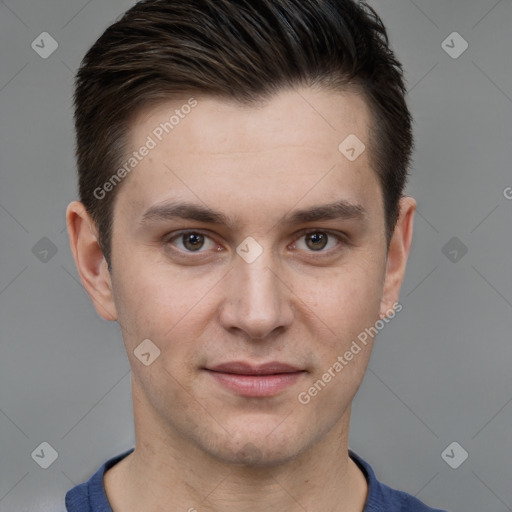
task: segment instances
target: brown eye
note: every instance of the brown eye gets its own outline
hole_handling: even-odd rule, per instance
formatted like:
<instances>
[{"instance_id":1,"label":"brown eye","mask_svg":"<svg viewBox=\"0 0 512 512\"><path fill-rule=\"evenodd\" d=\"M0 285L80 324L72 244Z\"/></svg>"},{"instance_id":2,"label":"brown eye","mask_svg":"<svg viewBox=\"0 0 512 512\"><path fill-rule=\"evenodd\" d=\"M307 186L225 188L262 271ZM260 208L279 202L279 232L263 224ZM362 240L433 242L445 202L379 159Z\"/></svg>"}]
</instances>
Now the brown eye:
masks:
<instances>
[{"instance_id":1,"label":"brown eye","mask_svg":"<svg viewBox=\"0 0 512 512\"><path fill-rule=\"evenodd\" d=\"M332 255L343 247L344 238L342 234L333 233L319 230L311 230L301 235L294 244L294 248L309 253L318 253L318 256L324 256Z\"/></svg>"},{"instance_id":2,"label":"brown eye","mask_svg":"<svg viewBox=\"0 0 512 512\"><path fill-rule=\"evenodd\" d=\"M182 253L197 253L202 254L215 248L215 242L208 236L199 232L193 231L183 231L171 237L166 237L165 242L167 244L175 247Z\"/></svg>"},{"instance_id":3,"label":"brown eye","mask_svg":"<svg viewBox=\"0 0 512 512\"><path fill-rule=\"evenodd\" d=\"M182 235L182 241L183 245L187 250L192 251L196 251L199 249L201 249L204 244L204 236L200 234L196 233L187 233Z\"/></svg>"},{"instance_id":4,"label":"brown eye","mask_svg":"<svg viewBox=\"0 0 512 512\"><path fill-rule=\"evenodd\" d=\"M328 236L326 233L318 232L313 232L305 235L306 239L306 245L314 251L321 250L325 248L328 242Z\"/></svg>"}]
</instances>

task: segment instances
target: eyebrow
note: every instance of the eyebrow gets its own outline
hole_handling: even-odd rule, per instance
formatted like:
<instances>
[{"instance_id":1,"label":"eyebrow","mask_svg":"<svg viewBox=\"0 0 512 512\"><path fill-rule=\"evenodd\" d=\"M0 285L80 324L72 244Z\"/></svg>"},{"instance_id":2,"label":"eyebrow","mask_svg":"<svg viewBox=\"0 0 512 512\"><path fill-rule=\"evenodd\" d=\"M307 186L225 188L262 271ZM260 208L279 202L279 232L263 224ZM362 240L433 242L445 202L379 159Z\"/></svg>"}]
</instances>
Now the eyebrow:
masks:
<instances>
[{"instance_id":1,"label":"eyebrow","mask_svg":"<svg viewBox=\"0 0 512 512\"><path fill-rule=\"evenodd\" d=\"M144 224L156 221L167 221L175 219L194 220L200 222L217 225L223 225L233 229L238 222L238 218L234 222L222 213L198 204L186 202L170 202L151 206L141 217L139 224ZM367 210L361 205L352 203L345 200L340 200L335 202L290 212L279 223L287 225L330 220L364 220L368 214Z\"/></svg>"}]
</instances>

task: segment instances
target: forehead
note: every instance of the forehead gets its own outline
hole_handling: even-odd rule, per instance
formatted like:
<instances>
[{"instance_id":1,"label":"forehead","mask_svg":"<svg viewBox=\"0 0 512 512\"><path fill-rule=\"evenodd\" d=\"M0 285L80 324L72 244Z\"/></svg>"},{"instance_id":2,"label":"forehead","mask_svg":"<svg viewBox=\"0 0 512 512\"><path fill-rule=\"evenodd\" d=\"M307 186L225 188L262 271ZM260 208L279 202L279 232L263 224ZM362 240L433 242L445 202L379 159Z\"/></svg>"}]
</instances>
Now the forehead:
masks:
<instances>
[{"instance_id":1,"label":"forehead","mask_svg":"<svg viewBox=\"0 0 512 512\"><path fill-rule=\"evenodd\" d=\"M332 144L331 138L335 141L351 133L357 133L361 139L366 138L369 121L369 108L362 95L354 91L329 91L324 88L285 89L266 100L261 100L248 105L241 104L233 100L208 96L186 95L142 110L130 126L130 140L135 147L149 135L153 135L159 145L171 144L175 140L193 136L201 145L194 149L212 153L227 151L236 152L243 144L254 151L268 150L271 145L297 143Z\"/></svg>"},{"instance_id":2,"label":"forehead","mask_svg":"<svg viewBox=\"0 0 512 512\"><path fill-rule=\"evenodd\" d=\"M210 97L187 96L163 103L141 112L132 124L130 135L130 149L136 151L145 147L150 148L125 179L119 201L133 219L139 218L149 206L172 199L235 208L237 198L245 198L244 208L266 208L270 202L273 208L280 204L285 208L302 201L302 205L333 202L341 198L353 203L375 203L376 175L370 167L367 150L352 162L346 155L346 139L359 152L364 144L368 149L369 115L367 104L361 96L350 92L343 93L305 88L280 92L265 103L249 106Z\"/></svg>"}]
</instances>

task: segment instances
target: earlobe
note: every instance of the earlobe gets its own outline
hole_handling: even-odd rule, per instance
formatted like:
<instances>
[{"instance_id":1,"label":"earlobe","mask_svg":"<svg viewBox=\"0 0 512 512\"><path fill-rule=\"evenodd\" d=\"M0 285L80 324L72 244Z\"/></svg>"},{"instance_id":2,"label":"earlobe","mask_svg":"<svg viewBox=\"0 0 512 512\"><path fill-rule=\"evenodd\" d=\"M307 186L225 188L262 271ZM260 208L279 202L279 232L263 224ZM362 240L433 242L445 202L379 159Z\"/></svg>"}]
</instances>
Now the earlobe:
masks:
<instances>
[{"instance_id":1,"label":"earlobe","mask_svg":"<svg viewBox=\"0 0 512 512\"><path fill-rule=\"evenodd\" d=\"M98 234L97 229L92 219L81 202L75 201L67 205L66 218L71 249L81 281L88 294L92 300L99 315L106 320L117 321L117 313L113 297L111 277L108 268L98 241Z\"/></svg>"},{"instance_id":2,"label":"earlobe","mask_svg":"<svg viewBox=\"0 0 512 512\"><path fill-rule=\"evenodd\" d=\"M411 197L405 196L400 199L399 217L389 246L386 272L380 311L380 319L388 316L393 309L395 304L399 302L399 295L405 273L406 266L412 241L414 212L416 211L416 201Z\"/></svg>"}]
</instances>

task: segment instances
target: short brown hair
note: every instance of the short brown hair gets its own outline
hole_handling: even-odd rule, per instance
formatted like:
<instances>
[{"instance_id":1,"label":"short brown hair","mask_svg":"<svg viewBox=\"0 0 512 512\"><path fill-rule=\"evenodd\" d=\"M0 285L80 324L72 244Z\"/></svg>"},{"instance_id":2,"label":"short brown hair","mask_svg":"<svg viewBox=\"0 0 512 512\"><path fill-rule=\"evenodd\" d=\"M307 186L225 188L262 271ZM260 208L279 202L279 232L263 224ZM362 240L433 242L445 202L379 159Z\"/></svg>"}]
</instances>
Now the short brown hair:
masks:
<instances>
[{"instance_id":1,"label":"short brown hair","mask_svg":"<svg viewBox=\"0 0 512 512\"><path fill-rule=\"evenodd\" d=\"M77 160L80 198L98 228L100 244L110 270L113 209L120 185L104 199L98 199L94 191L108 181L121 164L126 153L131 122L142 109L185 93L207 95L249 104L268 99L284 88L316 85L338 91L354 89L363 94L373 116L369 144L370 163L380 179L384 199L387 240L389 244L398 216L398 206L406 181L413 147L412 120L405 99L406 90L401 65L390 48L386 30L376 12L368 5L350 0L141 0L105 31L86 54L77 73L74 99Z\"/></svg>"}]
</instances>

